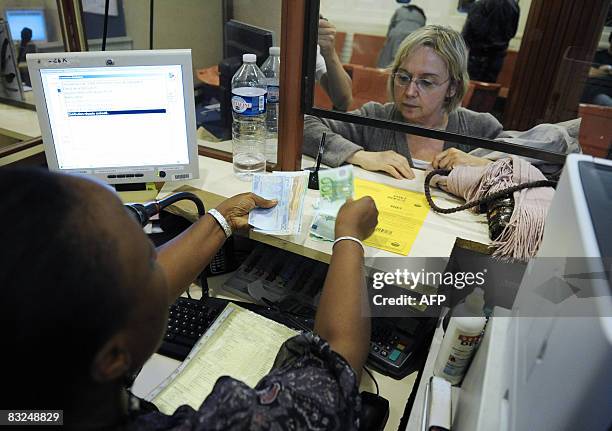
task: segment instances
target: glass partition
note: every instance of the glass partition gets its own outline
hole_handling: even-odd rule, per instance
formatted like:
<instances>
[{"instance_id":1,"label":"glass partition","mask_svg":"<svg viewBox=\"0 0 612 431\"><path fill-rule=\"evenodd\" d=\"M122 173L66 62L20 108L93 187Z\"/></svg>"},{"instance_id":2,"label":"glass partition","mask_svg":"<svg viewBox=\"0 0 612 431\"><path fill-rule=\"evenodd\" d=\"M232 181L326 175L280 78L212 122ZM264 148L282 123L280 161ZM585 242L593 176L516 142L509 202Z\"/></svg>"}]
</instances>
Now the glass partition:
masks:
<instances>
[{"instance_id":1,"label":"glass partition","mask_svg":"<svg viewBox=\"0 0 612 431\"><path fill-rule=\"evenodd\" d=\"M43 52L64 52L64 46L56 0L32 0L28 1L12 0L0 0L0 19L10 35L10 39L3 39L2 58L2 90L0 90L0 97L8 103L12 101L21 100L20 105L34 109L33 96L30 85L30 79L25 59L26 53ZM13 71L13 57L19 77ZM22 96L13 97L21 87ZM4 45L4 40L11 41Z\"/></svg>"},{"instance_id":2,"label":"glass partition","mask_svg":"<svg viewBox=\"0 0 612 431\"><path fill-rule=\"evenodd\" d=\"M250 1L242 0L226 1L172 0L142 1L110 0L108 12L106 50L191 49L192 55L197 130L201 148L214 151L215 156L231 160L231 146L226 141L231 140L231 78L240 65L240 61L227 62L227 50L224 28L226 22L233 19L270 31L274 34L274 44L280 40L281 0L262 0ZM83 19L89 50L102 50L104 29L104 2L82 0ZM265 59L262 54L260 65Z\"/></svg>"},{"instance_id":3,"label":"glass partition","mask_svg":"<svg viewBox=\"0 0 612 431\"><path fill-rule=\"evenodd\" d=\"M309 3L306 26L308 30L304 48L308 58L304 72L306 83L305 111L313 115L402 131L430 139L454 140L464 146L479 147L557 162L565 157L563 145L537 145L537 140L509 140L514 146L491 140L505 135L520 136L542 123L562 123L558 133L563 133L567 121L574 121L569 130L595 139L597 134L588 124L580 129L580 117L597 116L597 123L612 130L607 107L592 108L583 104L608 103L611 95L609 57L604 58L604 51L610 53L610 28L604 26L610 2L606 0L587 5L579 1L556 3L549 0L466 1L446 0L434 2L414 0L407 5L391 0L375 2L368 0L314 0ZM429 24L447 27L462 35L469 50L467 58L468 79L458 101L454 101L458 87L452 84L455 76L447 58L421 56L406 43L402 52L401 42L410 34ZM340 80L336 79L336 88L330 88L330 75L335 74L350 79L350 102L347 107L337 98ZM600 145L609 151L610 137L599 134ZM441 111L439 116L423 115L432 107ZM536 142L527 152L523 151L525 142ZM453 104L459 109L443 109Z\"/></svg>"}]
</instances>

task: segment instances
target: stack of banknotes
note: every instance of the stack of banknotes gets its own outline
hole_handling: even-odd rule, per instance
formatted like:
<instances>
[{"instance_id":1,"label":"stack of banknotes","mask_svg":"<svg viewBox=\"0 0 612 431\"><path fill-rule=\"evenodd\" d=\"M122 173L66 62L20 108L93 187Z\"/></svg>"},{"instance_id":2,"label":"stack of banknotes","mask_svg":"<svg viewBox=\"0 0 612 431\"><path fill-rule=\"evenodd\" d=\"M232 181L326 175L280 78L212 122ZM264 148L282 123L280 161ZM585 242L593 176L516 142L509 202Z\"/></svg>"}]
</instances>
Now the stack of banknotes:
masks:
<instances>
[{"instance_id":1,"label":"stack of banknotes","mask_svg":"<svg viewBox=\"0 0 612 431\"><path fill-rule=\"evenodd\" d=\"M249 213L249 224L253 226L255 231L275 235L296 235L301 232L302 218L304 203L308 182L309 172L300 171L298 172L274 172L270 174L254 174L252 184L252 192L264 198L277 200L278 204L274 207L269 209L257 208Z\"/></svg>"},{"instance_id":2,"label":"stack of banknotes","mask_svg":"<svg viewBox=\"0 0 612 431\"><path fill-rule=\"evenodd\" d=\"M345 203L347 199L352 198L354 193L354 186L353 165L346 165L338 168L321 170L318 173L320 197L318 205L318 210L315 215L310 230L311 236L324 240L333 241L336 217L341 206Z\"/></svg>"}]
</instances>

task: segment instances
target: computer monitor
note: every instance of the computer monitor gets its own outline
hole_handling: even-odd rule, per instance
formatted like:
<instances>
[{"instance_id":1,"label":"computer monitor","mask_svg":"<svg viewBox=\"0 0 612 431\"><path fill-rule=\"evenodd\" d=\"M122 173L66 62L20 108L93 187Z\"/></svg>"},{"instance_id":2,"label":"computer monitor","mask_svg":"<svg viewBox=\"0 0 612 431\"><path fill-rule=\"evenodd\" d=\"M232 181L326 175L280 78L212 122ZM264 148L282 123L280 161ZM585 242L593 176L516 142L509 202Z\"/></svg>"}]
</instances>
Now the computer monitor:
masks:
<instances>
[{"instance_id":1,"label":"computer monitor","mask_svg":"<svg viewBox=\"0 0 612 431\"><path fill-rule=\"evenodd\" d=\"M612 423L610 408L612 404L612 273L612 225L609 220L612 209L612 161L572 153L568 157L547 216L543 239L536 258L529 263L513 306L512 319L509 325L507 344L506 387L501 393L507 401L506 431L532 430L553 431L587 430L608 431Z\"/></svg>"},{"instance_id":2,"label":"computer monitor","mask_svg":"<svg viewBox=\"0 0 612 431\"><path fill-rule=\"evenodd\" d=\"M20 101L24 100L22 85L17 61L11 36L8 25L4 19L0 18L0 98L4 98L12 100Z\"/></svg>"},{"instance_id":3,"label":"computer monitor","mask_svg":"<svg viewBox=\"0 0 612 431\"><path fill-rule=\"evenodd\" d=\"M569 154L546 217L542 242L535 257L528 263L511 310L496 309L487 325L486 332L463 383L457 406L453 405L453 430L486 431L493 430L516 431L532 430L545 431L610 431L612 423L610 408L612 403L612 225L609 220L612 209L612 161L581 154Z\"/></svg>"},{"instance_id":4,"label":"computer monitor","mask_svg":"<svg viewBox=\"0 0 612 431\"><path fill-rule=\"evenodd\" d=\"M264 29L234 20L229 20L225 25L224 32L224 59L219 64L219 94L221 125L222 130L220 138L231 138L232 111L231 100L231 81L233 76L242 64L242 55L246 53L251 53L257 55L257 63L260 67L269 55L269 49L273 44L274 34L272 31Z\"/></svg>"},{"instance_id":5,"label":"computer monitor","mask_svg":"<svg viewBox=\"0 0 612 431\"><path fill-rule=\"evenodd\" d=\"M195 179L199 177L195 119L191 50L152 50L146 51L87 52L28 54L27 60L49 170L94 176L111 184Z\"/></svg>"},{"instance_id":6,"label":"computer monitor","mask_svg":"<svg viewBox=\"0 0 612 431\"><path fill-rule=\"evenodd\" d=\"M230 20L225 25L224 29L225 33L224 54L225 59L236 57L241 59L243 54L250 53L257 55L257 65L261 66L269 54L269 49L273 44L273 40L274 32L235 20Z\"/></svg>"},{"instance_id":7,"label":"computer monitor","mask_svg":"<svg viewBox=\"0 0 612 431\"><path fill-rule=\"evenodd\" d=\"M45 12L43 8L30 8L26 9L5 9L5 15L8 22L13 39L16 42L21 40L21 32L24 27L29 27L32 31L32 41L37 42L46 42L48 39Z\"/></svg>"}]
</instances>

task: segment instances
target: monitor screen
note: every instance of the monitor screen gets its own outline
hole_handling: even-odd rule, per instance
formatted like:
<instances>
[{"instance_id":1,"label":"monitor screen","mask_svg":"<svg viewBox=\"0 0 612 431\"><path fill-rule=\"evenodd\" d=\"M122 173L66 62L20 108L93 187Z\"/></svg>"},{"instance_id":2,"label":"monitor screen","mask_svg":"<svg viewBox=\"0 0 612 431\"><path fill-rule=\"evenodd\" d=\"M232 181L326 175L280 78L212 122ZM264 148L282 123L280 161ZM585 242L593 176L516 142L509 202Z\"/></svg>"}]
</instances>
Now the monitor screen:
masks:
<instances>
[{"instance_id":1,"label":"monitor screen","mask_svg":"<svg viewBox=\"0 0 612 431\"><path fill-rule=\"evenodd\" d=\"M6 18L9 24L11 35L14 41L21 41L21 32L24 27L29 27L32 31L32 41L47 41L47 29L44 10L42 9L10 9L5 11Z\"/></svg>"},{"instance_id":2,"label":"monitor screen","mask_svg":"<svg viewBox=\"0 0 612 431\"><path fill-rule=\"evenodd\" d=\"M273 32L271 31L234 20L231 20L226 23L224 28L225 32L224 58L237 57L241 59L243 54L248 53L254 53L257 57L257 63L260 67L269 54L269 49L273 43Z\"/></svg>"},{"instance_id":3,"label":"monitor screen","mask_svg":"<svg viewBox=\"0 0 612 431\"><path fill-rule=\"evenodd\" d=\"M49 168L69 173L92 175L110 183L138 182L192 179L198 177L197 143L195 136L191 58L188 50L95 52L50 54L30 54L27 59L36 99L39 118Z\"/></svg>"}]
</instances>

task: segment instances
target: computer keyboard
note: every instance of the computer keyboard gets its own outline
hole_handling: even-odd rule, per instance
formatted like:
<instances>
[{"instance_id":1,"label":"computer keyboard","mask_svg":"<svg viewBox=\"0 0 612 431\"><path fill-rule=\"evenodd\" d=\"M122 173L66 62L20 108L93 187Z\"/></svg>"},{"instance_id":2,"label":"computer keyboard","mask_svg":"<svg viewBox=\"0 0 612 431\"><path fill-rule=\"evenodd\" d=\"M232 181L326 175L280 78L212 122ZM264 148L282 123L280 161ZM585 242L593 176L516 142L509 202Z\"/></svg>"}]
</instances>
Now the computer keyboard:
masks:
<instances>
[{"instance_id":1,"label":"computer keyboard","mask_svg":"<svg viewBox=\"0 0 612 431\"><path fill-rule=\"evenodd\" d=\"M215 298L209 298L204 301L181 297L170 307L166 331L161 345L157 353L180 360L184 360L197 341L206 331L227 305L227 301Z\"/></svg>"}]
</instances>

